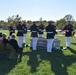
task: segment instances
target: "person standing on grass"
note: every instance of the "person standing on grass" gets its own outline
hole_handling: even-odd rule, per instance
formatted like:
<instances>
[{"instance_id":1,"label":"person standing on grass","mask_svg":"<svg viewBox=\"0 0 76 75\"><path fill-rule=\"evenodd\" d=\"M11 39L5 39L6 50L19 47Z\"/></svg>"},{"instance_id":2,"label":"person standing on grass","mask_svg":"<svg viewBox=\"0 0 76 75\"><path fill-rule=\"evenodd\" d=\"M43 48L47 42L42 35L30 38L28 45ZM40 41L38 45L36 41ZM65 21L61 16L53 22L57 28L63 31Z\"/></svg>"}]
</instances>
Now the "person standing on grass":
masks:
<instances>
[{"instance_id":1,"label":"person standing on grass","mask_svg":"<svg viewBox=\"0 0 76 75\"><path fill-rule=\"evenodd\" d=\"M32 40L32 49L35 50L37 49L37 45L38 35L38 26L37 26L35 21L34 21L32 26L30 28Z\"/></svg>"},{"instance_id":2,"label":"person standing on grass","mask_svg":"<svg viewBox=\"0 0 76 75\"><path fill-rule=\"evenodd\" d=\"M18 21L18 24L16 28L18 30L17 34L18 38L18 45L21 50L23 50L23 28L21 22L22 21Z\"/></svg>"},{"instance_id":3,"label":"person standing on grass","mask_svg":"<svg viewBox=\"0 0 76 75\"><path fill-rule=\"evenodd\" d=\"M48 24L49 22L48 26L46 26L45 30L46 28L47 37L46 35L47 39L47 52L50 52L51 54L52 50L52 46L54 39L55 33L56 35L56 30L54 26L52 25L54 25L54 21L49 21Z\"/></svg>"},{"instance_id":4,"label":"person standing on grass","mask_svg":"<svg viewBox=\"0 0 76 75\"><path fill-rule=\"evenodd\" d=\"M42 21L40 21L40 26L39 24L38 29L39 37L44 37L44 31L43 33L44 28L44 24L43 26Z\"/></svg>"},{"instance_id":5,"label":"person standing on grass","mask_svg":"<svg viewBox=\"0 0 76 75\"><path fill-rule=\"evenodd\" d=\"M23 21L22 28L23 26L23 45L27 44L26 43L26 39L27 29L26 25L26 21L27 20Z\"/></svg>"},{"instance_id":6,"label":"person standing on grass","mask_svg":"<svg viewBox=\"0 0 76 75\"><path fill-rule=\"evenodd\" d=\"M15 33L15 28L13 26L13 22L10 22L9 30L9 34L11 36L9 36L11 40L11 38L12 33Z\"/></svg>"},{"instance_id":7,"label":"person standing on grass","mask_svg":"<svg viewBox=\"0 0 76 75\"><path fill-rule=\"evenodd\" d=\"M68 21L68 23L62 30L62 32L65 31L66 43L66 47L69 48L71 44L72 32L74 31L73 24L72 26L71 21Z\"/></svg>"}]
</instances>

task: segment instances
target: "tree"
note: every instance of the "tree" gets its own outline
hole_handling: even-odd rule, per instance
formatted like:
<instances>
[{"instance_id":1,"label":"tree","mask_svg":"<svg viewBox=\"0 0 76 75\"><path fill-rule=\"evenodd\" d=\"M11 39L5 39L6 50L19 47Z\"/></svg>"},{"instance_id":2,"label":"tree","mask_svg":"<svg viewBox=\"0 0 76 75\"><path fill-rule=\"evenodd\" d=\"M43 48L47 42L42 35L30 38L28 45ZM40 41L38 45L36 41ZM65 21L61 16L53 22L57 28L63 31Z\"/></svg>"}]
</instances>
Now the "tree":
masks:
<instances>
[{"instance_id":1,"label":"tree","mask_svg":"<svg viewBox=\"0 0 76 75\"><path fill-rule=\"evenodd\" d=\"M74 17L70 14L66 15L65 15L64 19L67 21L70 20L71 21L75 21Z\"/></svg>"},{"instance_id":2,"label":"tree","mask_svg":"<svg viewBox=\"0 0 76 75\"><path fill-rule=\"evenodd\" d=\"M64 20L66 19L60 19L59 21L58 19L55 23L55 24L57 27L57 29L61 29L68 23Z\"/></svg>"},{"instance_id":3,"label":"tree","mask_svg":"<svg viewBox=\"0 0 76 75\"><path fill-rule=\"evenodd\" d=\"M8 26L10 23L11 22L15 23L14 24L14 26L16 26L18 21L22 19L21 18L19 15L14 15L10 17L10 15L7 20L8 20Z\"/></svg>"}]
</instances>

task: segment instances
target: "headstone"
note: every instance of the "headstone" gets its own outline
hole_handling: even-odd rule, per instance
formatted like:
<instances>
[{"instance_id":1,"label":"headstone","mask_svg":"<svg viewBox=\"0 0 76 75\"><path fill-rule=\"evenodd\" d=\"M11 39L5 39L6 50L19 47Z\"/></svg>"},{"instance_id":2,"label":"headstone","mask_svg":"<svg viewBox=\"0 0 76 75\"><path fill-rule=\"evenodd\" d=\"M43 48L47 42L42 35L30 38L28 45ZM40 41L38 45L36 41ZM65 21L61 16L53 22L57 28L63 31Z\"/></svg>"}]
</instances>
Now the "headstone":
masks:
<instances>
[{"instance_id":1,"label":"headstone","mask_svg":"<svg viewBox=\"0 0 76 75\"><path fill-rule=\"evenodd\" d=\"M37 48L46 49L47 47L47 39L42 37L39 37L37 43Z\"/></svg>"},{"instance_id":2,"label":"headstone","mask_svg":"<svg viewBox=\"0 0 76 75\"><path fill-rule=\"evenodd\" d=\"M55 38L53 44L53 50L60 50L61 48L60 44L60 40L57 38Z\"/></svg>"},{"instance_id":3,"label":"headstone","mask_svg":"<svg viewBox=\"0 0 76 75\"><path fill-rule=\"evenodd\" d=\"M38 49L47 49L47 39L42 37L38 37L37 46ZM57 38L55 38L53 44L53 50L60 50L60 40ZM32 39L31 41L31 45L29 46L32 46Z\"/></svg>"}]
</instances>

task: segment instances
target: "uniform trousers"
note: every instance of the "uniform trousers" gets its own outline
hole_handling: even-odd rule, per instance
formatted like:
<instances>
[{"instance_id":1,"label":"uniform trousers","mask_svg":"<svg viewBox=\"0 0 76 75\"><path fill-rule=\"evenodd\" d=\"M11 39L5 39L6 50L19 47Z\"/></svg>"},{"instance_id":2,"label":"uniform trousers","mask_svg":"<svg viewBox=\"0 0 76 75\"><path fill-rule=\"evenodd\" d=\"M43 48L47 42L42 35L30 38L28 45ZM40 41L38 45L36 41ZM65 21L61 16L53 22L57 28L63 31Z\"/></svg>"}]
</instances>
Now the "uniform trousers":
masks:
<instances>
[{"instance_id":1,"label":"uniform trousers","mask_svg":"<svg viewBox=\"0 0 76 75\"><path fill-rule=\"evenodd\" d=\"M23 46L23 36L18 36L18 45L21 49Z\"/></svg>"},{"instance_id":2,"label":"uniform trousers","mask_svg":"<svg viewBox=\"0 0 76 75\"><path fill-rule=\"evenodd\" d=\"M73 37L66 37L66 46L69 47L70 47L71 42L71 38Z\"/></svg>"},{"instance_id":3,"label":"uniform trousers","mask_svg":"<svg viewBox=\"0 0 76 75\"><path fill-rule=\"evenodd\" d=\"M23 43L26 43L26 34L23 34Z\"/></svg>"},{"instance_id":4,"label":"uniform trousers","mask_svg":"<svg viewBox=\"0 0 76 75\"><path fill-rule=\"evenodd\" d=\"M52 52L52 46L54 39L47 39L47 52Z\"/></svg>"},{"instance_id":5,"label":"uniform trousers","mask_svg":"<svg viewBox=\"0 0 76 75\"><path fill-rule=\"evenodd\" d=\"M36 50L37 48L37 42L38 38L36 37L32 37L32 46L33 50Z\"/></svg>"}]
</instances>

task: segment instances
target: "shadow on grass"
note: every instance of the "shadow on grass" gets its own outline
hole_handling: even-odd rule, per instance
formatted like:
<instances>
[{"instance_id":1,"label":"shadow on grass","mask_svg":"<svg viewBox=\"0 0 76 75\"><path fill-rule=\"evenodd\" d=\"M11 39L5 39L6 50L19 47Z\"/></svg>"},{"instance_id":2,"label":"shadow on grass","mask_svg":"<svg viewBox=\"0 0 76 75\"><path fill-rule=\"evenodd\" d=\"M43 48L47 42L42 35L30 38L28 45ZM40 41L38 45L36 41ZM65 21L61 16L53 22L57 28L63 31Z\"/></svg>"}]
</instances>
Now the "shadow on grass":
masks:
<instances>
[{"instance_id":1,"label":"shadow on grass","mask_svg":"<svg viewBox=\"0 0 76 75\"><path fill-rule=\"evenodd\" d=\"M74 54L76 55L76 51L73 49L69 47L68 49Z\"/></svg>"},{"instance_id":2,"label":"shadow on grass","mask_svg":"<svg viewBox=\"0 0 76 75\"><path fill-rule=\"evenodd\" d=\"M38 52L37 51L33 51L29 52L26 52L22 54L25 55L25 54L29 56L28 66L29 64L31 67L31 72L33 72L31 73L36 72L36 67L40 66L39 65L39 63L37 57Z\"/></svg>"},{"instance_id":3,"label":"shadow on grass","mask_svg":"<svg viewBox=\"0 0 76 75\"><path fill-rule=\"evenodd\" d=\"M76 43L72 43L70 44L76 45Z\"/></svg>"},{"instance_id":4,"label":"shadow on grass","mask_svg":"<svg viewBox=\"0 0 76 75\"><path fill-rule=\"evenodd\" d=\"M0 60L0 75L5 75L9 73L15 66L17 64L17 60L6 60L2 59L4 60Z\"/></svg>"},{"instance_id":5,"label":"shadow on grass","mask_svg":"<svg viewBox=\"0 0 76 75\"><path fill-rule=\"evenodd\" d=\"M56 74L54 75L68 75L67 68L69 66L73 63L76 62L76 56L72 55L65 56L61 50L57 51L53 51L52 53L48 53L44 50L36 50L38 51L33 51L24 53L24 55L28 55L29 56L28 65L31 66L31 72L33 73L37 72L36 68L38 67L40 63L44 60L50 61L51 67L50 65L51 70ZM40 54L41 60L40 62L38 61L37 56L39 54ZM46 67L45 66L45 68L46 68Z\"/></svg>"},{"instance_id":6,"label":"shadow on grass","mask_svg":"<svg viewBox=\"0 0 76 75\"><path fill-rule=\"evenodd\" d=\"M22 57L19 57L21 58L9 60L5 59L0 59L0 75L5 75L9 73L15 66L16 65L21 62Z\"/></svg>"}]
</instances>

